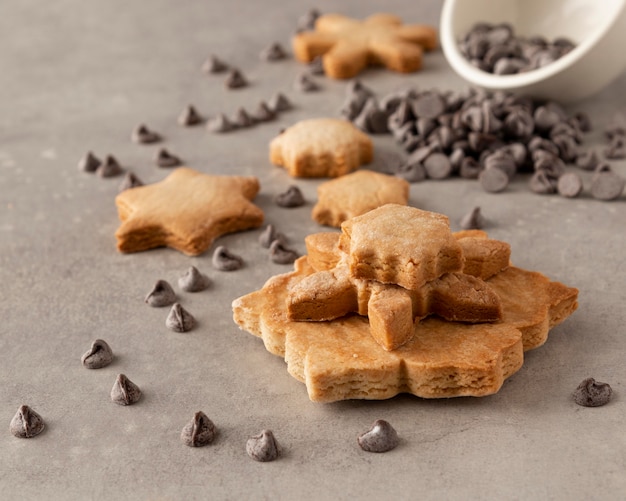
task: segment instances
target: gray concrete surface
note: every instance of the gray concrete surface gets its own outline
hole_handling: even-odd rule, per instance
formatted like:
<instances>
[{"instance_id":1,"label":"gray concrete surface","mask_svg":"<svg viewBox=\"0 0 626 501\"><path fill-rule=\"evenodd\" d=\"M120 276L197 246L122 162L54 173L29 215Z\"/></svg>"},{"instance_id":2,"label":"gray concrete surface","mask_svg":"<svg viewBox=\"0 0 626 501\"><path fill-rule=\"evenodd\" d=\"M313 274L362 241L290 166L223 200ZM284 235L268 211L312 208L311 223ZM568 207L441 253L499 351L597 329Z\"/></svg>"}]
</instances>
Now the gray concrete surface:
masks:
<instances>
[{"instance_id":1,"label":"gray concrete surface","mask_svg":"<svg viewBox=\"0 0 626 501\"><path fill-rule=\"evenodd\" d=\"M255 174L262 181L258 204L301 253L305 236L320 229L309 219L318 181L297 181L309 201L303 209L278 209L271 198L294 182L282 170L268 164L267 144L280 128L310 116L335 116L344 98L345 83L320 79L323 91L299 95L290 85L301 68L294 60L274 63L260 62L258 52L274 40L287 44L298 17L313 5L306 2L178 1L8 0L0 6L0 418L0 497L4 499L547 499L623 499L626 495L626 439L623 431L625 366L625 197L610 204L594 201L587 190L576 200L532 195L521 178L502 195L485 194L476 183L459 180L415 184L411 189L411 205L448 214L454 225L472 206L481 205L492 236L511 242L514 262L580 289L580 310L552 332L546 346L527 354L524 367L493 397L430 401L404 396L381 402L353 401L322 405L309 402L304 386L290 377L282 360L267 353L260 340L238 329L231 319L230 301L261 286L266 279L289 268L271 264L257 244L258 230L222 238L220 242L246 257L246 269L230 274L212 270L209 253L192 259L167 248L129 256L116 253L114 235L118 223L114 200L120 179L104 180L77 171L76 162L89 149L101 156L111 153L145 182L157 182L168 173L152 164L156 146L139 146L129 140L131 129L143 121L166 136L165 145L190 165L205 172ZM240 104L250 108L280 89L298 105L275 122L228 135L211 135L202 128L184 129L175 124L177 115L188 102L206 114L233 113ZM208 292L181 295L184 306L197 316L199 327L187 335L171 333L164 326L166 311L145 306L142 298L157 278L173 282L192 263L209 274L215 283ZM438 53L426 56L424 71L406 77L374 69L362 75L365 83L381 93L410 86L458 89L465 87ZM408 20L437 23L440 2L390 0L382 6L352 0L340 3L319 1L318 8L361 17L383 8ZM360 451L354 438L379 417L393 423L402 439L400 447L380 456ZM571 108L588 112L599 129L625 104L626 76L598 95ZM196 410L203 410L220 429L218 440L208 448L190 449L180 443L179 432ZM221 77L202 76L198 68L211 51L242 69L252 86L236 91L224 91ZM616 396L606 408L581 408L572 401L571 392L587 376L611 383ZM272 428L285 451L281 460L261 465L245 454L246 438L264 428ZM7 429L14 412L25 402L46 419L47 431L32 440L15 439ZM94 372L82 368L79 357L98 336L108 341L118 357L112 366ZM117 373L124 373L144 390L143 401L126 409L108 400ZM383 153L399 151L390 137L376 137L375 169L382 166ZM601 146L601 134L593 131L586 144ZM614 162L614 168L626 176L626 163Z\"/></svg>"}]
</instances>

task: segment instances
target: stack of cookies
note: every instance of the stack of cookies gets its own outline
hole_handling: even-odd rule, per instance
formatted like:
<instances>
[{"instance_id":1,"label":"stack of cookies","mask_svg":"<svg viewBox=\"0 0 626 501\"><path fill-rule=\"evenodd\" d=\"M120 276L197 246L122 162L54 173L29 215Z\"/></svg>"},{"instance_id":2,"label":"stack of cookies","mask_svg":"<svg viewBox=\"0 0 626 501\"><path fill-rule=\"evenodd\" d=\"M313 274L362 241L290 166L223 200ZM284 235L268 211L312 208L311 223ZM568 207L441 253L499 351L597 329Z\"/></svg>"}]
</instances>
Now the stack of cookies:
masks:
<instances>
[{"instance_id":1,"label":"stack of cookies","mask_svg":"<svg viewBox=\"0 0 626 501\"><path fill-rule=\"evenodd\" d=\"M240 327L262 338L268 351L284 357L290 373L305 383L311 400L327 402L353 398L384 399L404 392L427 398L488 395L498 391L504 380L522 367L525 351L539 346L546 341L549 329L569 316L577 307L577 290L549 280L539 273L526 271L510 265L509 244L488 238L485 232L474 230L451 234L447 217L403 205L388 204L342 223L342 233L311 234L306 240L308 255L297 260L293 272L271 278L262 289L233 301L234 320Z\"/></svg>"}]
</instances>

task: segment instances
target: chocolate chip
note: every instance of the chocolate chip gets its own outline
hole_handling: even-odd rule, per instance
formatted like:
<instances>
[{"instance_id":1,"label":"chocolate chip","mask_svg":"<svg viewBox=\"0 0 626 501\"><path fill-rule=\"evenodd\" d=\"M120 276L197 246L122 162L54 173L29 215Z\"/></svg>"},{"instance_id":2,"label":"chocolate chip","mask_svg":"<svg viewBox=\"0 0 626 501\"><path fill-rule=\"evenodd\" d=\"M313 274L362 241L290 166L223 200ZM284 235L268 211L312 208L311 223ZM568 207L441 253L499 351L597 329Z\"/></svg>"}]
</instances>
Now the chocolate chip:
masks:
<instances>
[{"instance_id":1,"label":"chocolate chip","mask_svg":"<svg viewBox=\"0 0 626 501\"><path fill-rule=\"evenodd\" d=\"M615 135L611 138L609 146L605 150L605 157L609 159L622 159L626 158L626 136Z\"/></svg>"},{"instance_id":2,"label":"chocolate chip","mask_svg":"<svg viewBox=\"0 0 626 501\"><path fill-rule=\"evenodd\" d=\"M527 63L524 59L511 57L503 57L496 62L493 67L493 73L497 75L509 75L518 73L525 67Z\"/></svg>"},{"instance_id":3,"label":"chocolate chip","mask_svg":"<svg viewBox=\"0 0 626 501\"><path fill-rule=\"evenodd\" d=\"M472 157L465 157L461 163L459 174L462 178L469 179L477 179L482 169L479 163Z\"/></svg>"},{"instance_id":4,"label":"chocolate chip","mask_svg":"<svg viewBox=\"0 0 626 501\"><path fill-rule=\"evenodd\" d=\"M269 105L262 100L258 105L256 110L253 115L254 119L259 122L265 122L273 120L276 118L276 113L268 106Z\"/></svg>"},{"instance_id":5,"label":"chocolate chip","mask_svg":"<svg viewBox=\"0 0 626 501\"><path fill-rule=\"evenodd\" d=\"M508 114L504 121L504 130L510 137L524 139L529 138L533 133L535 126L535 122L529 112L523 109L517 109Z\"/></svg>"},{"instance_id":6,"label":"chocolate chip","mask_svg":"<svg viewBox=\"0 0 626 501\"><path fill-rule=\"evenodd\" d=\"M269 108L275 113L284 112L282 111L287 111L293 108L293 105L285 95L279 92L271 97L268 103Z\"/></svg>"},{"instance_id":7,"label":"chocolate chip","mask_svg":"<svg viewBox=\"0 0 626 501\"><path fill-rule=\"evenodd\" d=\"M225 87L228 89L237 89L245 87L249 84L246 79L240 70L234 68L230 70L224 83Z\"/></svg>"},{"instance_id":8,"label":"chocolate chip","mask_svg":"<svg viewBox=\"0 0 626 501\"><path fill-rule=\"evenodd\" d=\"M535 126L539 131L548 132L558 123L560 122L562 118L558 112L552 108L552 109L545 106L540 106L535 109L534 114Z\"/></svg>"},{"instance_id":9,"label":"chocolate chip","mask_svg":"<svg viewBox=\"0 0 626 501\"><path fill-rule=\"evenodd\" d=\"M415 120L412 110L407 100L402 100L398 106L388 118L388 129L391 130L398 129L406 124Z\"/></svg>"},{"instance_id":10,"label":"chocolate chip","mask_svg":"<svg viewBox=\"0 0 626 501\"><path fill-rule=\"evenodd\" d=\"M321 16L320 12L316 9L310 9L303 15L298 19L297 26L297 31L309 31L314 30L316 20Z\"/></svg>"},{"instance_id":11,"label":"chocolate chip","mask_svg":"<svg viewBox=\"0 0 626 501\"><path fill-rule=\"evenodd\" d=\"M481 171L478 177L480 183L483 189L488 192L495 193L505 190L509 182L508 174L496 167L488 169L485 169Z\"/></svg>"},{"instance_id":12,"label":"chocolate chip","mask_svg":"<svg viewBox=\"0 0 626 501\"><path fill-rule=\"evenodd\" d=\"M164 148L160 148L155 156L155 162L158 167L166 168L170 168L180 166L182 162L178 156L171 154L168 150Z\"/></svg>"},{"instance_id":13,"label":"chocolate chip","mask_svg":"<svg viewBox=\"0 0 626 501\"><path fill-rule=\"evenodd\" d=\"M219 133L228 132L233 130L237 127L222 113L220 113L213 118L208 120L207 125L207 130L214 133Z\"/></svg>"},{"instance_id":14,"label":"chocolate chip","mask_svg":"<svg viewBox=\"0 0 626 501\"><path fill-rule=\"evenodd\" d=\"M583 132L590 132L592 129L592 124L590 119L588 115L584 112L576 112L572 118L578 125L579 129Z\"/></svg>"},{"instance_id":15,"label":"chocolate chip","mask_svg":"<svg viewBox=\"0 0 626 501\"><path fill-rule=\"evenodd\" d=\"M307 71L312 75L318 75L320 76L325 74L325 72L323 64L323 60L321 56L316 56L307 66Z\"/></svg>"},{"instance_id":16,"label":"chocolate chip","mask_svg":"<svg viewBox=\"0 0 626 501\"><path fill-rule=\"evenodd\" d=\"M557 190L560 195L569 198L573 198L578 196L581 192L583 188L582 178L577 174L573 172L568 172L563 174L558 178L557 185Z\"/></svg>"},{"instance_id":17,"label":"chocolate chip","mask_svg":"<svg viewBox=\"0 0 626 501\"><path fill-rule=\"evenodd\" d=\"M595 170L599 163L598 157L595 151L591 150L587 150L589 151L580 152L576 159L576 166L582 169L591 171Z\"/></svg>"},{"instance_id":18,"label":"chocolate chip","mask_svg":"<svg viewBox=\"0 0 626 501\"><path fill-rule=\"evenodd\" d=\"M136 403L141 397L142 393L138 386L131 381L123 374L119 374L110 392L110 397L113 402L119 405L127 406Z\"/></svg>"},{"instance_id":19,"label":"chocolate chip","mask_svg":"<svg viewBox=\"0 0 626 501\"><path fill-rule=\"evenodd\" d=\"M370 429L358 437L357 441L362 450L369 452L381 453L389 451L395 448L399 443L398 434L391 424L384 420L376 420Z\"/></svg>"},{"instance_id":20,"label":"chocolate chip","mask_svg":"<svg viewBox=\"0 0 626 501\"><path fill-rule=\"evenodd\" d=\"M176 332L183 333L190 331L195 325L195 318L184 308L178 303L174 303L166 319L165 324L168 328Z\"/></svg>"},{"instance_id":21,"label":"chocolate chip","mask_svg":"<svg viewBox=\"0 0 626 501\"><path fill-rule=\"evenodd\" d=\"M262 247L269 249L273 241L279 241L283 244L287 243L286 242L286 237L281 233L277 231L273 225L269 224L259 236L259 242Z\"/></svg>"},{"instance_id":22,"label":"chocolate chip","mask_svg":"<svg viewBox=\"0 0 626 501\"><path fill-rule=\"evenodd\" d=\"M557 188L557 181L553 178L549 176L546 172L542 170L537 170L532 176L529 181L529 186L531 190L535 193L540 194L551 194L556 192Z\"/></svg>"},{"instance_id":23,"label":"chocolate chip","mask_svg":"<svg viewBox=\"0 0 626 501\"><path fill-rule=\"evenodd\" d=\"M507 174L508 178L512 179L515 175L517 171L517 167L512 156L500 149L492 153L488 154L484 160L484 165L486 169L494 168L498 168Z\"/></svg>"},{"instance_id":24,"label":"chocolate chip","mask_svg":"<svg viewBox=\"0 0 626 501\"><path fill-rule=\"evenodd\" d=\"M21 405L12 419L10 423L10 431L15 437L22 438L31 438L41 433L45 427L45 423L42 417L36 412L26 405Z\"/></svg>"},{"instance_id":25,"label":"chocolate chip","mask_svg":"<svg viewBox=\"0 0 626 501\"><path fill-rule=\"evenodd\" d=\"M78 169L83 172L94 173L101 164L101 160L96 157L90 150L86 155L79 160L78 165Z\"/></svg>"},{"instance_id":26,"label":"chocolate chip","mask_svg":"<svg viewBox=\"0 0 626 501\"><path fill-rule=\"evenodd\" d=\"M625 179L610 169L599 170L602 166L601 164L596 170L596 172L593 177L591 187L591 193L594 198L607 201L619 198L624 190L625 183Z\"/></svg>"},{"instance_id":27,"label":"chocolate chip","mask_svg":"<svg viewBox=\"0 0 626 501\"><path fill-rule=\"evenodd\" d=\"M446 104L443 98L437 92L427 92L422 94L413 102L412 107L414 114L419 118L428 118L435 119L445 111Z\"/></svg>"},{"instance_id":28,"label":"chocolate chip","mask_svg":"<svg viewBox=\"0 0 626 501\"><path fill-rule=\"evenodd\" d=\"M145 298L145 302L151 306L156 307L161 307L168 306L174 303L176 299L176 295L170 284L164 280L158 280Z\"/></svg>"},{"instance_id":29,"label":"chocolate chip","mask_svg":"<svg viewBox=\"0 0 626 501\"><path fill-rule=\"evenodd\" d=\"M114 177L118 176L124 172L124 170L119 163L116 158L112 155L106 155L104 160L96 170L95 172L98 177L105 178Z\"/></svg>"},{"instance_id":30,"label":"chocolate chip","mask_svg":"<svg viewBox=\"0 0 626 501\"><path fill-rule=\"evenodd\" d=\"M243 107L239 107L237 111L235 116L233 122L237 127L242 128L250 127L256 123L256 121Z\"/></svg>"},{"instance_id":31,"label":"chocolate chip","mask_svg":"<svg viewBox=\"0 0 626 501\"><path fill-rule=\"evenodd\" d=\"M295 185L291 185L285 192L278 194L275 198L275 202L278 206L286 208L292 208L299 207L305 204L305 200L303 195L299 187Z\"/></svg>"},{"instance_id":32,"label":"chocolate chip","mask_svg":"<svg viewBox=\"0 0 626 501\"><path fill-rule=\"evenodd\" d=\"M450 176L452 172L452 167L449 158L445 155L441 153L433 153L426 158L423 164L428 177L432 179L444 179Z\"/></svg>"},{"instance_id":33,"label":"chocolate chip","mask_svg":"<svg viewBox=\"0 0 626 501\"><path fill-rule=\"evenodd\" d=\"M190 447L202 447L208 445L213 442L217 434L216 428L213 422L202 411L198 411L194 415L190 422L184 426L181 432L181 441L186 445Z\"/></svg>"},{"instance_id":34,"label":"chocolate chip","mask_svg":"<svg viewBox=\"0 0 626 501\"><path fill-rule=\"evenodd\" d=\"M543 138L536 136L538 137L534 137L528 142L527 147L530 152L533 153L538 150L544 150L551 153L557 157L560 153L558 148L553 142Z\"/></svg>"},{"instance_id":35,"label":"chocolate chip","mask_svg":"<svg viewBox=\"0 0 626 501\"><path fill-rule=\"evenodd\" d=\"M407 162L399 168L398 172L395 172L395 176L405 180L410 183L420 182L426 179L427 176L425 167L422 163L412 162Z\"/></svg>"},{"instance_id":36,"label":"chocolate chip","mask_svg":"<svg viewBox=\"0 0 626 501\"><path fill-rule=\"evenodd\" d=\"M481 152L487 150L497 141L497 137L493 135L476 132L470 132L468 135L468 142L471 149L476 152Z\"/></svg>"},{"instance_id":37,"label":"chocolate chip","mask_svg":"<svg viewBox=\"0 0 626 501\"><path fill-rule=\"evenodd\" d=\"M276 239L270 244L269 251L269 255L272 262L276 264L290 264L294 262L299 256L295 250L287 248L284 245L281 241Z\"/></svg>"},{"instance_id":38,"label":"chocolate chip","mask_svg":"<svg viewBox=\"0 0 626 501\"><path fill-rule=\"evenodd\" d=\"M201 123L203 120L202 118L193 105L187 105L180 114L178 118L178 123L183 126L193 126Z\"/></svg>"},{"instance_id":39,"label":"chocolate chip","mask_svg":"<svg viewBox=\"0 0 626 501\"><path fill-rule=\"evenodd\" d=\"M247 440L246 447L246 451L249 456L256 461L263 462L267 462L272 461L278 458L280 454L279 446L271 430L263 430L260 434L252 437Z\"/></svg>"},{"instance_id":40,"label":"chocolate chip","mask_svg":"<svg viewBox=\"0 0 626 501\"><path fill-rule=\"evenodd\" d=\"M202 291L206 289L210 286L211 282L210 278L206 275L202 273L194 266L190 266L187 270L178 280L178 286L184 291L193 293Z\"/></svg>"},{"instance_id":41,"label":"chocolate chip","mask_svg":"<svg viewBox=\"0 0 626 501\"><path fill-rule=\"evenodd\" d=\"M161 136L157 133L151 130L144 124L139 124L133 131L131 135L131 139L135 142L141 144L149 144L161 141Z\"/></svg>"},{"instance_id":42,"label":"chocolate chip","mask_svg":"<svg viewBox=\"0 0 626 501\"><path fill-rule=\"evenodd\" d=\"M261 60L268 61L275 61L282 60L287 58L287 53L280 43L275 42L271 44L260 53Z\"/></svg>"},{"instance_id":43,"label":"chocolate chip","mask_svg":"<svg viewBox=\"0 0 626 501\"><path fill-rule=\"evenodd\" d=\"M230 67L215 55L211 54L203 64L201 69L205 73L210 74L221 73L227 71Z\"/></svg>"},{"instance_id":44,"label":"chocolate chip","mask_svg":"<svg viewBox=\"0 0 626 501\"><path fill-rule=\"evenodd\" d=\"M350 81L346 87L346 92L347 96L351 97L355 96L372 97L376 94L369 88L364 85L359 79L354 79Z\"/></svg>"},{"instance_id":45,"label":"chocolate chip","mask_svg":"<svg viewBox=\"0 0 626 501\"><path fill-rule=\"evenodd\" d=\"M307 72L299 73L294 81L294 88L301 92L310 92L319 91L320 87Z\"/></svg>"},{"instance_id":46,"label":"chocolate chip","mask_svg":"<svg viewBox=\"0 0 626 501\"><path fill-rule=\"evenodd\" d=\"M465 157L465 153L463 149L459 148L455 148L452 152L449 157L450 162L453 172L459 173L461 165Z\"/></svg>"},{"instance_id":47,"label":"chocolate chip","mask_svg":"<svg viewBox=\"0 0 626 501\"><path fill-rule=\"evenodd\" d=\"M113 362L113 353L108 343L101 339L96 339L91 345L90 349L82 355L81 362L83 366L89 369L99 369L107 366Z\"/></svg>"},{"instance_id":48,"label":"chocolate chip","mask_svg":"<svg viewBox=\"0 0 626 501\"><path fill-rule=\"evenodd\" d=\"M612 394L612 387L607 383L598 382L593 378L587 378L581 382L574 392L573 397L574 401L579 405L589 407L596 407L605 405L611 400Z\"/></svg>"},{"instance_id":49,"label":"chocolate chip","mask_svg":"<svg viewBox=\"0 0 626 501\"><path fill-rule=\"evenodd\" d=\"M475 207L467 214L460 220L460 225L463 230L478 229L483 229L485 221L483 215L481 214L481 210L479 206Z\"/></svg>"},{"instance_id":50,"label":"chocolate chip","mask_svg":"<svg viewBox=\"0 0 626 501\"><path fill-rule=\"evenodd\" d=\"M140 186L143 186L143 182L134 174L131 172L127 172L124 177L118 189L119 193L126 190Z\"/></svg>"},{"instance_id":51,"label":"chocolate chip","mask_svg":"<svg viewBox=\"0 0 626 501\"><path fill-rule=\"evenodd\" d=\"M239 256L230 252L225 246L218 246L215 250L212 257L212 263L215 268L221 271L235 271L241 268L244 262L242 258Z\"/></svg>"}]
</instances>

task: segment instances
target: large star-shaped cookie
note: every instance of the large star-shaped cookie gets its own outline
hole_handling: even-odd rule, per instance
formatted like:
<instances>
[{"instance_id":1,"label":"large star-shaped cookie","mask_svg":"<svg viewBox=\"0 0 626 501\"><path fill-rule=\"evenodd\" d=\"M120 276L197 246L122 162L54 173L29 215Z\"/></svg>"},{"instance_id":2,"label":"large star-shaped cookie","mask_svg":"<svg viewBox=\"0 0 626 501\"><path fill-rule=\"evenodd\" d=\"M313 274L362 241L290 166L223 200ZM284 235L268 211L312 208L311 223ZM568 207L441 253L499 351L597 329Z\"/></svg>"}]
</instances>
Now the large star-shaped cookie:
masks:
<instances>
[{"instance_id":1,"label":"large star-shaped cookie","mask_svg":"<svg viewBox=\"0 0 626 501\"><path fill-rule=\"evenodd\" d=\"M162 246L169 246L191 256L200 254L209 248L214 239L226 233L257 227L261 225L264 217L262 210L251 202L261 188L256 177L207 175L184 166L177 169L161 182L125 190L115 198L121 223L116 233L118 249L122 252L135 252Z\"/></svg>"},{"instance_id":2,"label":"large star-shaped cookie","mask_svg":"<svg viewBox=\"0 0 626 501\"><path fill-rule=\"evenodd\" d=\"M301 62L309 62L318 56L323 56L323 63L325 74L333 78L341 79L352 78L368 65L383 65L389 69L401 72L413 72L421 67L423 49L430 50L436 48L437 38L435 28L423 25L403 25L401 19L393 15L380 13L371 16L362 21L353 19L337 14L320 15L315 24L315 31L300 32L293 39L294 54Z\"/></svg>"}]
</instances>

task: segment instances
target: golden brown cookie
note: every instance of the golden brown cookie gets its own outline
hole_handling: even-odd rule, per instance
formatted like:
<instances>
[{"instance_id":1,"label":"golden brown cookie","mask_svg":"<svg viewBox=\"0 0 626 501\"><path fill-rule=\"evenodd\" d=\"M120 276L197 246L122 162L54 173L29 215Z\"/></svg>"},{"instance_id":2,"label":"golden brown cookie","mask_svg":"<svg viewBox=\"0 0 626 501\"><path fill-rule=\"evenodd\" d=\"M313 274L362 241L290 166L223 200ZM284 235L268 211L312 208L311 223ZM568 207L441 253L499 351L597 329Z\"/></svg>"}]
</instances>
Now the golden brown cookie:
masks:
<instances>
[{"instance_id":1,"label":"golden brown cookie","mask_svg":"<svg viewBox=\"0 0 626 501\"><path fill-rule=\"evenodd\" d=\"M305 237L305 244L307 251L309 264L317 271L329 270L335 267L341 256L338 246L341 233L336 232L322 232L309 235Z\"/></svg>"},{"instance_id":2,"label":"golden brown cookie","mask_svg":"<svg viewBox=\"0 0 626 501\"><path fill-rule=\"evenodd\" d=\"M373 143L368 136L346 120L329 118L320 118L301 121L290 127L270 142L270 161L276 165L285 167L290 175L294 177L337 177L350 173L361 165L371 162L373 157Z\"/></svg>"},{"instance_id":3,"label":"golden brown cookie","mask_svg":"<svg viewBox=\"0 0 626 501\"><path fill-rule=\"evenodd\" d=\"M437 34L434 27L423 25L403 25L400 18L390 14L378 13L360 21L337 14L328 14L320 16L315 22L315 30L298 33L293 40L293 47L296 58L303 62L311 62L315 57L322 56L325 74L332 78L343 79L352 78L369 65L381 65L398 72L414 72L421 68L423 50L433 50L437 45Z\"/></svg>"},{"instance_id":4,"label":"golden brown cookie","mask_svg":"<svg viewBox=\"0 0 626 501\"><path fill-rule=\"evenodd\" d=\"M376 280L383 283L390 283L414 290L446 273L461 271L463 264L462 248L450 232L448 218L443 215L397 204L388 204L342 223L339 249L349 255L348 260L351 275L356 278Z\"/></svg>"},{"instance_id":5,"label":"golden brown cookie","mask_svg":"<svg viewBox=\"0 0 626 501\"><path fill-rule=\"evenodd\" d=\"M461 246L464 258L463 273L475 276L485 280L509 267L511 250L508 243L488 238L486 236L468 236L459 238L456 233L454 235Z\"/></svg>"},{"instance_id":6,"label":"golden brown cookie","mask_svg":"<svg viewBox=\"0 0 626 501\"><path fill-rule=\"evenodd\" d=\"M262 210L251 202L260 189L257 177L221 176L204 174L189 168L183 167L177 169L161 182L125 190L115 198L121 224L116 233L118 250L122 252L136 252L162 246L169 246L188 255L198 255L208 249L215 238L227 233L253 228L260 226L264 216Z\"/></svg>"},{"instance_id":7,"label":"golden brown cookie","mask_svg":"<svg viewBox=\"0 0 626 501\"><path fill-rule=\"evenodd\" d=\"M386 204L391 203L406 205L409 197L409 183L397 177L366 170L361 170L321 184L317 187L318 200L312 211L312 219L321 224L340 228L341 223L353 217L361 215L371 210Z\"/></svg>"}]
</instances>

